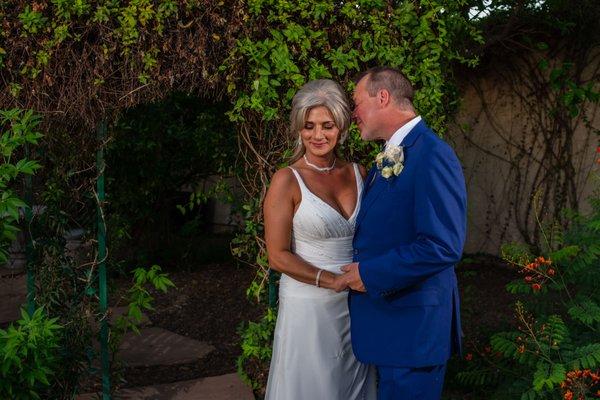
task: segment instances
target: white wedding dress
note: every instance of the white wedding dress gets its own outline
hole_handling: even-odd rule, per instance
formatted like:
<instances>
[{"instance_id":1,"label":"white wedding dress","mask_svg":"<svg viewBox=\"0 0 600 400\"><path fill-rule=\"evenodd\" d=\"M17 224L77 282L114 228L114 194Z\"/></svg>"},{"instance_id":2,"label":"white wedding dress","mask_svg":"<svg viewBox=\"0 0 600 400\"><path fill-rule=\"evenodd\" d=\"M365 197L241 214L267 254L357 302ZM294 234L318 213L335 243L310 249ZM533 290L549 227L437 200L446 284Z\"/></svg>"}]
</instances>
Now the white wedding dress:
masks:
<instances>
[{"instance_id":1,"label":"white wedding dress","mask_svg":"<svg viewBox=\"0 0 600 400\"><path fill-rule=\"evenodd\" d=\"M375 368L358 362L353 354L350 337L350 323L346 292L340 293L300 282L282 273L279 286L279 306L273 346L273 351L266 393L266 400L376 400ZM356 217L358 213L363 186L358 166L354 164L358 200L353 214L347 219L329 205L309 191L298 172L292 169L301 189L302 199L293 219L291 251L314 266L340 274L340 267L352 262L352 243Z\"/></svg>"}]
</instances>

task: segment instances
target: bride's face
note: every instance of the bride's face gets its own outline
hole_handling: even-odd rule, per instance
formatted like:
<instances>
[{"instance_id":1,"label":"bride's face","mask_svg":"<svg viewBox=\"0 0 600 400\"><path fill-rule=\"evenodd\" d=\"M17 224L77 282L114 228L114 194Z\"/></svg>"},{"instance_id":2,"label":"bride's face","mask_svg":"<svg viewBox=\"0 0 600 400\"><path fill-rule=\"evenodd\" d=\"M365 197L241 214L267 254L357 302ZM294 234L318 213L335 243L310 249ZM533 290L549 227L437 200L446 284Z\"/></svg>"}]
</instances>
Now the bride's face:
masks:
<instances>
[{"instance_id":1,"label":"bride's face","mask_svg":"<svg viewBox=\"0 0 600 400\"><path fill-rule=\"evenodd\" d=\"M319 106L310 110L308 114L303 127L300 132L301 139L306 149L306 154L321 157L325 156L332 152L338 142L340 135L340 131L336 125L332 115L328 108L323 106Z\"/></svg>"}]
</instances>

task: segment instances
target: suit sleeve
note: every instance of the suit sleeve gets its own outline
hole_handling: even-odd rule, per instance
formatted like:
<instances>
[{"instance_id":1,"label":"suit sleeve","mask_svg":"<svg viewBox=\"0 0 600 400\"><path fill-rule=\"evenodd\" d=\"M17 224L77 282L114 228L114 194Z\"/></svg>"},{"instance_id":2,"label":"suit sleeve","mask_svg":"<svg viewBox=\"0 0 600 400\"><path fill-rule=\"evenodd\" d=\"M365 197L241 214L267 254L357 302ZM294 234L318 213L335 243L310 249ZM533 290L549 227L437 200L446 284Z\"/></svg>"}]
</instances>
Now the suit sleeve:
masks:
<instances>
[{"instance_id":1,"label":"suit sleeve","mask_svg":"<svg viewBox=\"0 0 600 400\"><path fill-rule=\"evenodd\" d=\"M415 223L416 233L414 242L398 246L377 257L361 261L359 265L359 273L369 295L375 297L381 297L409 287L419 283L447 268L453 267L461 258L466 234L466 192L464 178L461 166L453 150L444 143L437 146L420 159L415 173L414 204L413 216Z\"/></svg>"}]
</instances>

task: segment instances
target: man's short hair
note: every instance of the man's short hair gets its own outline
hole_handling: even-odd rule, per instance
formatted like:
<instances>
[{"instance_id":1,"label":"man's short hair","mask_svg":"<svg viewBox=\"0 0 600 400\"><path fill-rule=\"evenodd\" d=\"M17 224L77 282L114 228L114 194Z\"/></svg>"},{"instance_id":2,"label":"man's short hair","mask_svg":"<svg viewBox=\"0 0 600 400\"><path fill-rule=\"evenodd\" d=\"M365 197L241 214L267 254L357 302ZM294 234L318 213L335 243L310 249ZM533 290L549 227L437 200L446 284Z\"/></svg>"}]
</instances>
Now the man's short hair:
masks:
<instances>
[{"instance_id":1,"label":"man's short hair","mask_svg":"<svg viewBox=\"0 0 600 400\"><path fill-rule=\"evenodd\" d=\"M414 94L414 89L411 83L403 73L397 69L389 67L373 67L358 75L355 80L355 84L364 78L369 78L366 82L366 89L370 97L375 96L379 90L385 89L389 92L393 100L397 103L400 108L407 109L414 111L414 107L412 103Z\"/></svg>"}]
</instances>

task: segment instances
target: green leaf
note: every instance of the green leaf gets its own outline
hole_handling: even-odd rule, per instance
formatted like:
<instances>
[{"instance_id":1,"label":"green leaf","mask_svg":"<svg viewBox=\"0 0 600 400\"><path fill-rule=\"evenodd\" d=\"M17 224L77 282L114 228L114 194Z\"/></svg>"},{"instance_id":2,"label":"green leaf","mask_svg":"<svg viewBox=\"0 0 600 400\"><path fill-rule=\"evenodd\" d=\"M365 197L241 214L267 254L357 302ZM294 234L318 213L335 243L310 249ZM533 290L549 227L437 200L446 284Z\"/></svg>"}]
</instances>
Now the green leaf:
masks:
<instances>
[{"instance_id":1,"label":"green leaf","mask_svg":"<svg viewBox=\"0 0 600 400\"><path fill-rule=\"evenodd\" d=\"M580 251L580 247L576 245L571 245L560 249L560 250L550 253L549 257L554 263L559 264L565 263L569 261L576 256Z\"/></svg>"},{"instance_id":2,"label":"green leaf","mask_svg":"<svg viewBox=\"0 0 600 400\"><path fill-rule=\"evenodd\" d=\"M600 367L600 343L593 343L580 347L576 348L570 355L570 361L568 362L569 370L584 369L595 369Z\"/></svg>"},{"instance_id":3,"label":"green leaf","mask_svg":"<svg viewBox=\"0 0 600 400\"><path fill-rule=\"evenodd\" d=\"M538 362L538 364L534 373L533 382L534 389L539 393L545 386L549 390L551 390L565 380L566 376L566 370L563 364L556 363L550 364L544 361Z\"/></svg>"},{"instance_id":4,"label":"green leaf","mask_svg":"<svg viewBox=\"0 0 600 400\"><path fill-rule=\"evenodd\" d=\"M574 319L589 325L595 323L600 322L600 306L590 298L582 298L577 302L573 304L568 310L569 315Z\"/></svg>"}]
</instances>

